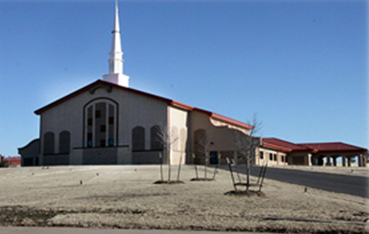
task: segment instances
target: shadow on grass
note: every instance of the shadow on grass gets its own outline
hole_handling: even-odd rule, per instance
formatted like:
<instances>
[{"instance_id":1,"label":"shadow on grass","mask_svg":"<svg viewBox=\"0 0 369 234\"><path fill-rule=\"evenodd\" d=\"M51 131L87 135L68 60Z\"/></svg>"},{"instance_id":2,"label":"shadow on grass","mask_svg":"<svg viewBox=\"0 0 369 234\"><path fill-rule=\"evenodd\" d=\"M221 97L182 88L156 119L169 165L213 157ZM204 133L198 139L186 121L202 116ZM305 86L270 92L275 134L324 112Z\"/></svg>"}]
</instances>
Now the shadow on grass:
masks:
<instances>
[{"instance_id":1,"label":"shadow on grass","mask_svg":"<svg viewBox=\"0 0 369 234\"><path fill-rule=\"evenodd\" d=\"M154 184L172 184L170 185L177 184L184 184L184 182L179 180L177 181L178 180L174 181L160 180L156 181L155 180Z\"/></svg>"},{"instance_id":2,"label":"shadow on grass","mask_svg":"<svg viewBox=\"0 0 369 234\"><path fill-rule=\"evenodd\" d=\"M251 197L249 196L265 197L265 194L263 192L259 191L249 190L250 191L240 190L233 190L229 191L223 194L225 195L242 196L246 196Z\"/></svg>"},{"instance_id":3,"label":"shadow on grass","mask_svg":"<svg viewBox=\"0 0 369 234\"><path fill-rule=\"evenodd\" d=\"M193 178L189 181L215 181L215 179L211 178Z\"/></svg>"}]
</instances>

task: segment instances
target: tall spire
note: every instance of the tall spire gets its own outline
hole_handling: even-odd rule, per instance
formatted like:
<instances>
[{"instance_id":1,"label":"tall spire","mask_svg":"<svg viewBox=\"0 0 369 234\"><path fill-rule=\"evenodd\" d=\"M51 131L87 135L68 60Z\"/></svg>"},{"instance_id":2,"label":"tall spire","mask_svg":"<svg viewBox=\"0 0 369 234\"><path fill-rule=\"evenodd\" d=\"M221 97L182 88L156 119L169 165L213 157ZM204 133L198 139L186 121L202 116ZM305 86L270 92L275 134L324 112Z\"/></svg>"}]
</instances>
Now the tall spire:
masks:
<instances>
[{"instance_id":1,"label":"tall spire","mask_svg":"<svg viewBox=\"0 0 369 234\"><path fill-rule=\"evenodd\" d=\"M121 43L120 32L119 21L118 4L117 0L116 0L115 5L115 12L114 27L112 33L113 34L112 41L111 50L109 54L110 55L109 64L109 74L103 75L103 79L107 81L128 87L128 83L129 77L123 74L123 63L124 61L122 57L123 53L121 49Z\"/></svg>"}]
</instances>

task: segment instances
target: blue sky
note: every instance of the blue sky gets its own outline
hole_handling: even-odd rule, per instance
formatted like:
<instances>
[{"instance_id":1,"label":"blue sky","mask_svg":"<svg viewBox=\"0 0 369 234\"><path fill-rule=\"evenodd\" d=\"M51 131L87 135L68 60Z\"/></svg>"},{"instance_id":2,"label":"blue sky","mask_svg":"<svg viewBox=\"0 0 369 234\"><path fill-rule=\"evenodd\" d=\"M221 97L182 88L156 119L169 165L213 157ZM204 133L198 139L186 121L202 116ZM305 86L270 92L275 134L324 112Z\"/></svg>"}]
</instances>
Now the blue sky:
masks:
<instances>
[{"instance_id":1,"label":"blue sky","mask_svg":"<svg viewBox=\"0 0 369 234\"><path fill-rule=\"evenodd\" d=\"M262 137L276 137L297 143L340 141L368 148L368 1L171 1L119 1L120 20L124 60L124 73L130 76L130 87L152 93L246 122L251 121L255 112L263 126L260 132ZM8 156L19 155L16 150L39 136L39 116L32 113L37 109L100 78L107 72L114 13L114 0L94 1L54 1L50 0L36 1L0 0L0 109L2 113L0 119L0 154Z\"/></svg>"}]
</instances>

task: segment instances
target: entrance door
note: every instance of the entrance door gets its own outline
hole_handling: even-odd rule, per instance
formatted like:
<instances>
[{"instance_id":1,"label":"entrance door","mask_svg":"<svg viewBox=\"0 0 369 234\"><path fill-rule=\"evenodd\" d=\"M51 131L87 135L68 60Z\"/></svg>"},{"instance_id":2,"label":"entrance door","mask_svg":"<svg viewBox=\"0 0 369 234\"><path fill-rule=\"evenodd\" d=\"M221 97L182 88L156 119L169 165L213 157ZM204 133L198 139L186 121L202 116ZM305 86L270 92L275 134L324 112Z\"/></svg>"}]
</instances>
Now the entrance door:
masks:
<instances>
[{"instance_id":1,"label":"entrance door","mask_svg":"<svg viewBox=\"0 0 369 234\"><path fill-rule=\"evenodd\" d=\"M210 164L218 164L218 155L216 151L211 151L210 154Z\"/></svg>"}]
</instances>

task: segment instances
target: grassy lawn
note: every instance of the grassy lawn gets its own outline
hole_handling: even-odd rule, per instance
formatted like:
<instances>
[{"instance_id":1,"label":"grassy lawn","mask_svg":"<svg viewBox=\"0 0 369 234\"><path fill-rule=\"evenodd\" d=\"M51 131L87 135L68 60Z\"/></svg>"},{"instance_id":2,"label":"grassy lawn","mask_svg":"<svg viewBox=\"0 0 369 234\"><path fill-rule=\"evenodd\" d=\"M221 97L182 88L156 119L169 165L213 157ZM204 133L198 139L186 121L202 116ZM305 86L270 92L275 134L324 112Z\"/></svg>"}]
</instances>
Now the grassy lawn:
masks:
<instances>
[{"instance_id":1,"label":"grassy lawn","mask_svg":"<svg viewBox=\"0 0 369 234\"><path fill-rule=\"evenodd\" d=\"M305 194L305 187L265 179L262 191L265 196L235 196L223 194L233 189L229 171L220 170L214 181L189 181L196 176L192 166L182 166L181 175L182 184L153 184L160 179L159 166L131 166L81 166L17 168L0 168L0 223L4 226L63 226L138 229L218 230L236 231L314 233L318 232L329 233L364 233L369 231L369 226L363 223L369 217L368 199L309 188ZM177 179L177 168L173 166L172 179ZM256 182L257 178L252 177L252 182ZM165 178L167 172L164 165ZM257 186L250 189L257 190Z\"/></svg>"}]
</instances>

